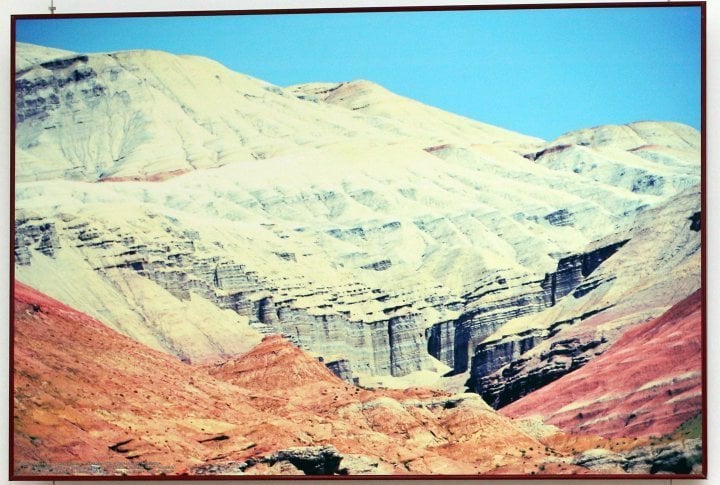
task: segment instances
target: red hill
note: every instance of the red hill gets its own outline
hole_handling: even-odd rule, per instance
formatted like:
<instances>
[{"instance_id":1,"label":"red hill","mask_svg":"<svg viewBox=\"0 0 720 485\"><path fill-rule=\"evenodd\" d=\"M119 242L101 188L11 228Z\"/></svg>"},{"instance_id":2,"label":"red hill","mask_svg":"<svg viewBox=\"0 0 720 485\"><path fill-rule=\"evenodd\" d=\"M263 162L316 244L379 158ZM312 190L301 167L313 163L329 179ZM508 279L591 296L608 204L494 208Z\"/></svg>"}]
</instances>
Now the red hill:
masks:
<instances>
[{"instance_id":1,"label":"red hill","mask_svg":"<svg viewBox=\"0 0 720 485\"><path fill-rule=\"evenodd\" d=\"M658 318L631 328L605 353L584 367L501 409L502 414L513 417L536 415L570 433L600 434L607 437L660 435L673 431L683 422L697 415L701 410L701 367L701 290L674 306Z\"/></svg>"},{"instance_id":2,"label":"red hill","mask_svg":"<svg viewBox=\"0 0 720 485\"><path fill-rule=\"evenodd\" d=\"M549 458L561 464L567 461L493 411L475 395L450 396L439 392L420 389L371 391L353 387L336 378L322 364L277 335L267 338L250 352L211 367L186 364L169 355L154 351L113 331L93 319L17 282L14 303L14 406L13 469L16 476L40 475L147 474L295 474L299 473L470 474L518 470L537 470ZM569 473L578 467L564 466Z\"/></svg>"}]
</instances>

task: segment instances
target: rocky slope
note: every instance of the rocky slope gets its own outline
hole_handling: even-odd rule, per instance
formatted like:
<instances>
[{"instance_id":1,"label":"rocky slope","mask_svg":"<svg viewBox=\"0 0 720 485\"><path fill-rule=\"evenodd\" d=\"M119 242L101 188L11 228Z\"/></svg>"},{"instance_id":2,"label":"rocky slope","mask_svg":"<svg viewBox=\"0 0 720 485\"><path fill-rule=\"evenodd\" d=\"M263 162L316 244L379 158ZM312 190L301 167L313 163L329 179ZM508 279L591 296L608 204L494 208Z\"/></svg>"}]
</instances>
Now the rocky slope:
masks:
<instances>
[{"instance_id":1,"label":"rocky slope","mask_svg":"<svg viewBox=\"0 0 720 485\"><path fill-rule=\"evenodd\" d=\"M520 318L500 329L475 349L469 386L478 392L496 408L509 404L567 373L582 366L606 349L629 326L660 315L668 308L668 303L687 297L700 287L700 251L701 237L697 220L700 213L700 195L692 190L673 197L668 203L646 211L636 219L635 224L629 231L611 236L608 241L622 240L622 248L575 288L571 296L554 307L526 318ZM588 267L578 260L578 270ZM702 327L698 320L696 332Z\"/></svg>"},{"instance_id":2,"label":"rocky slope","mask_svg":"<svg viewBox=\"0 0 720 485\"><path fill-rule=\"evenodd\" d=\"M538 433L518 426L492 410L474 394L455 395L419 389L369 391L342 382L317 361L278 336L268 337L250 352L224 362L202 366L186 364L166 354L152 350L107 328L101 323L19 283L14 287L14 442L13 469L16 476L204 474L240 475L247 474L470 474L544 467L566 473L582 473L585 469L571 463L577 453L559 452L540 443ZM563 446L564 435L552 432L559 449Z\"/></svg>"},{"instance_id":3,"label":"rocky slope","mask_svg":"<svg viewBox=\"0 0 720 485\"><path fill-rule=\"evenodd\" d=\"M698 415L702 411L701 293L698 291L674 306L660 317L631 327L602 355L578 370L503 408L502 414L513 416L540 415L544 420L572 433L598 434L610 437L625 436L659 436L671 433L682 423Z\"/></svg>"},{"instance_id":4,"label":"rocky slope","mask_svg":"<svg viewBox=\"0 0 720 485\"><path fill-rule=\"evenodd\" d=\"M700 134L688 126L664 122L645 122L580 130L546 142L447 113L394 94L369 81L311 84L281 88L227 69L211 60L146 51L84 55L18 44L16 60L15 220L14 243L16 278L146 346L190 363L224 363L227 370L237 365L227 359L250 350L266 334L279 334L319 358L346 382L407 387L414 383L455 390L465 382L495 407L503 406L582 366L606 351L629 326L658 316L700 287Z\"/></svg>"},{"instance_id":5,"label":"rocky slope","mask_svg":"<svg viewBox=\"0 0 720 485\"><path fill-rule=\"evenodd\" d=\"M161 179L188 171L225 165L237 161L269 158L307 145L316 146L354 138L381 143L418 138L418 127L411 121L399 121L395 107L389 114L398 120L394 130L373 126L382 116L365 115L344 109L331 109L306 97L300 98L266 82L233 72L208 59L189 56L178 56L156 51L134 51L91 55L75 54L23 44L17 44L16 98L18 181L60 178L91 180ZM449 133L454 140L471 138L479 142L505 141L511 144L534 144L535 139L445 113L443 119L435 120L437 111L416 103L415 111L431 122L420 132L426 143L442 142ZM341 90L353 92L373 87L373 91L382 92L391 103L413 103L367 83L352 83ZM428 136L437 126L443 126L443 136Z\"/></svg>"}]
</instances>

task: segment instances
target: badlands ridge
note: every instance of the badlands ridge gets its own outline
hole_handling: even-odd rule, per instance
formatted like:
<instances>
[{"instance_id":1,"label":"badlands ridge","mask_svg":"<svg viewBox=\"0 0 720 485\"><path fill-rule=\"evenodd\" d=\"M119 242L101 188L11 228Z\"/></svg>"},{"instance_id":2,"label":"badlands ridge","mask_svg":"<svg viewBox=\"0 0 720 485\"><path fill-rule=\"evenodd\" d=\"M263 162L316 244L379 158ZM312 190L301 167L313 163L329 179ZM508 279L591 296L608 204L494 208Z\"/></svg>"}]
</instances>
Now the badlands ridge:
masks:
<instances>
[{"instance_id":1,"label":"badlands ridge","mask_svg":"<svg viewBox=\"0 0 720 485\"><path fill-rule=\"evenodd\" d=\"M275 474L406 473L700 473L701 444L696 431L701 418L702 341L700 134L691 127L665 121L582 129L548 142L447 113L392 93L372 82L318 83L281 88L230 70L208 59L148 51L84 55L18 43L16 52L14 422L15 474L75 473L38 464L82 462L125 463L105 473Z\"/></svg>"}]
</instances>

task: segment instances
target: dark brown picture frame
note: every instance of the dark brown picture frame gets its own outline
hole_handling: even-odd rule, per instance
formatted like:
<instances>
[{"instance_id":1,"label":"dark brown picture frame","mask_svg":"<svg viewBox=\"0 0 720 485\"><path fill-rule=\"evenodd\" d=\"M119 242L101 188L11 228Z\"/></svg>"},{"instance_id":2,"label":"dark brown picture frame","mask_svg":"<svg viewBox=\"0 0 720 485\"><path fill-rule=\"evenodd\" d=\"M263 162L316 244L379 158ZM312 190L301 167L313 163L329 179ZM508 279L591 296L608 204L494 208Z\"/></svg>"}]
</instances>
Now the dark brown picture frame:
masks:
<instances>
[{"instance_id":1,"label":"dark brown picture frame","mask_svg":"<svg viewBox=\"0 0 720 485\"><path fill-rule=\"evenodd\" d=\"M115 13L116 14L16 15L12 17L11 211L15 223L10 234L14 250L10 258L10 480L69 480L69 479L110 480L160 479L158 480L275 478L313 478L301 475L314 475L314 478L393 478L393 479L559 479L577 478L627 479L628 478L703 478L707 476L706 160L707 132L705 106L706 106L706 2L684 2L422 7L322 8L322 9ZM465 395L438 390L424 390L421 385L407 385L402 389L392 389L392 379L377 381L374 387L369 380L357 380L358 364L345 354L351 350L324 351L323 347L337 344L335 340L315 342L301 323L296 326L282 324L281 312L292 314L297 294L286 294L273 300L272 290L279 293L284 289L265 277L266 287L254 290L251 297L242 292L262 279L253 267L245 268L242 261L223 261L223 241L211 241L220 256L213 256L216 265L211 292L195 279L199 273L183 273L182 264L208 264L200 258L189 263L189 256L166 241L156 247L140 247L151 239L139 229L130 233L129 216L118 219L119 228L109 227L109 208L120 199L114 195L103 202L102 190L69 188L72 183L130 187L147 184L156 186L188 174L196 169L158 163L158 168L122 168L126 156L132 163L139 163L132 151L117 153L112 163L98 162L97 172L89 179L87 163L82 168L65 164L61 169L54 169L46 160L65 152L70 145L60 147L60 138L91 140L94 126L88 130L88 123L96 123L92 117L81 117L93 112L92 102L85 101L79 118L68 110L66 116L73 118L58 138L50 132L57 129L53 111L74 106L64 89L68 85L80 85L98 75L92 62L104 62L101 56L113 57L115 54L87 54L80 51L67 53L33 51L29 55L20 41L21 27L32 22L45 22L45 26L68 21L122 20L128 22L181 19L192 20L212 16L218 19L243 18L246 21L283 16L292 19L312 19L315 16L330 16L336 19L365 14L370 16L417 14L431 17L433 15L500 14L510 16L535 11L550 15L570 12L632 12L638 9L665 10L692 9L697 15L698 49L689 53L699 57L697 78L701 85L696 89L699 100L699 120L695 142L688 142L697 157L689 161L682 157L691 157L671 142L658 148L649 141L659 139L656 126L636 124L631 125L643 143L621 148L627 153L643 154L648 164L679 163L684 160L687 177L668 169L666 182L643 173L626 189L643 202L658 194L657 206L639 202L626 211L639 215L646 211L645 224L668 217L668 221L686 220L686 229L695 239L682 239L688 252L682 271L672 266L684 283L678 284L677 297L664 306L660 302L639 309L620 299L586 306L567 304L570 309L581 309L579 314L558 312L559 317L536 333L519 331L510 338L498 331L506 322L521 320L526 313L521 310L503 320L494 331L483 334L482 339L474 335L456 347L465 346L465 354L456 349L451 352L446 349L449 332L472 332L464 327L458 331L461 315L468 316L465 323L471 326L483 322L485 311L492 313L492 305L504 305L504 300L495 300L489 294L508 290L503 272L494 281L483 281L484 291L481 284L465 293L451 291L433 297L450 301L442 310L431 310L445 318L459 312L455 322L438 320L424 328L416 347L423 347L433 357L451 366L445 369L445 378L468 373L464 386L483 396L484 401ZM660 380L661 372L638 384L637 392L626 395L627 402L640 395L641 390L661 388L668 393L668 400L693 403L692 411L683 408L684 404L675 407L677 413L696 413L681 426L658 434L638 432L635 436L608 432L603 438L597 434L567 431L581 429L583 422L610 420L611 417L585 403L592 415L571 402L564 406L570 410L580 409L575 417L562 417L559 410L547 411L547 422L556 423L563 436L553 441L543 434L551 432L535 421L535 426L521 420L533 414L527 408L534 405L526 397L564 377L564 382L579 386L582 381L591 377L580 373L574 382L570 375L605 355L607 360L623 351L638 353L643 346L633 347L632 339L654 338L674 325L692 329L698 336L681 348L697 348L697 352L686 359L699 364L682 375L665 375L666 381ZM254 331L260 328L264 333L283 335L285 337L267 336L261 343L260 338L239 333L228 336L227 348L220 342L218 356L193 352L195 342L186 343L188 352L174 343L165 346L165 340L180 339L179 333L167 333L149 343L138 336L158 329L124 328L115 312L98 307L92 312L92 303L78 309L72 291L94 293L93 302L99 302L109 289L95 289L98 280L88 280L86 287L74 280L55 294L48 291L58 278L73 278L74 271L68 265L91 249L99 251L111 248L109 256L97 253L96 260L88 261L89 267L115 285L112 290L125 295L135 294L139 305L143 299L159 299L161 290L151 290L148 281L184 304L175 308L174 322L186 315L188 319L197 317L193 306L198 294L209 300L210 293L217 297L217 313L233 311ZM523 285L549 292L550 296L522 296L531 300L529 305L541 305L538 314L557 305L561 297L580 301L597 287L612 289L614 274L601 279L595 271L606 263L611 264L616 253L619 255L627 243L643 236L637 234L652 233L652 228L617 224L617 234L623 230L628 234L615 238L596 239L581 250L546 255L557 264L554 270L547 270L542 281L518 279ZM457 137L448 141L433 141L422 148L423 156L444 157L443 162L469 163L461 160L461 155L471 153L472 157L480 157L474 150L488 149L492 145L514 144L508 151L529 163L552 166L552 170L567 170L583 176L586 165L562 166L568 162L560 158L568 149L583 154L596 148L607 157L600 135L592 131L534 145L497 135L499 141L462 144ZM501 392L490 391L498 386L497 375L511 375L509 368L535 346L538 350L544 340L586 321L604 330L607 325L607 337L604 333L597 341L583 341L582 335L576 348L564 341L549 343L544 355L561 355L566 351L572 367L561 375L541 376L527 393L504 383ZM192 456L192 459L178 466L177 458L183 451L167 451L168 462L155 458L162 455L158 429L149 429L144 435L134 430L133 411L140 401L129 394L136 390L149 393L147 397L154 407L164 398L176 419L185 412L189 417L175 428L166 449L171 450L175 446ZM283 406L277 405L278 389L258 387L258 370L251 367L259 361L270 362L268 355L286 359L273 364L301 368L295 381L310 386L304 391L309 395L297 402L289 398ZM135 215L132 211L142 208L144 215L138 212L138 218L153 219L177 244L186 244L193 251L210 240L204 240L206 228L183 227L183 216L175 217L181 205L174 205L166 220L155 219L140 202L117 207L116 210ZM421 440L414 433L419 433L429 440L428 449L434 449L432 456L414 455L404 461L399 457L383 460L381 452L370 456L366 445L362 452L353 452L351 448L371 436L370 431L385 436L377 439L389 448L404 440ZM477 440L476 449L490 438L477 430L496 427L529 439L511 450L510 445L501 448L503 458L489 458L490 452L470 459L470 464L462 462L467 450L457 444L462 440ZM396 305L380 308L386 317L382 325L386 325L389 342L399 339L407 324L414 332L419 328L407 323L409 317L426 310L408 299L386 294L380 289L370 294L382 304L382 298L397 299ZM294 97L289 103L328 103L328 92L352 85L357 91L369 88L345 82L326 87L297 88L295 91L277 89L270 85L256 86L273 96ZM260 170L262 160L299 152L300 148L311 142L311 136L292 146L285 142L286 132L277 135L278 146L255 145L237 160L253 160L253 170ZM375 120L373 128L415 136L422 131L418 127L406 128L407 119L387 121L377 111L362 119L366 104L352 105L347 120ZM197 392L199 406L218 402L219 396L228 396L240 389L243 401L232 412L214 411L205 417L179 405ZM532 208L516 217L524 223L556 227L574 227L581 216L559 210L542 217L532 213ZM429 364L399 364L390 357L385 368L380 366L367 374L402 378L415 372L429 370ZM364 260L362 255L353 255L337 265L356 264L353 270L367 273L392 270L394 257L388 256L386 260ZM486 374L475 376L474 360L479 355L500 354L501 348L511 346L510 356ZM335 238L342 243L374 237L363 227L340 227L326 230L323 237ZM262 410L268 417L277 411L278 424L264 428L264 421L253 422L247 435L239 422L227 425L233 415L236 419L249 419L248 409ZM104 374L114 364L130 366L133 361L138 374L128 379L132 386L123 392L119 378ZM77 200L87 200L88 206L103 204L101 229L89 227ZM457 418L461 422L477 421L475 431L448 432L453 414L468 413ZM360 419L354 415L357 410L369 426L366 435L350 430L353 422L338 418L341 411L351 416L349 419ZM383 154L398 142L380 136L372 139L372 149ZM80 91L93 99L105 99L107 86L93 83L96 91L88 92L90 84L79 87ZM296 262L306 256L277 249L274 253L282 264ZM117 286L123 283L107 275L114 272L133 272L130 290ZM163 423L163 412L158 407L142 417L142 423ZM83 346L67 340L67 346L53 344L73 336L85 341L92 356L85 356L79 351ZM638 295L671 295L673 292L664 287L660 291L649 283L646 291L633 289ZM292 173L298 175L317 170L318 181L325 177L328 165L308 165L310 168ZM163 252L172 255L172 263L160 271L153 258ZM376 229L390 233L402 225L401 222L379 222ZM269 232L275 231L273 238L306 237L282 234L273 228L273 223L257 224ZM167 394L182 378L189 384L178 396ZM73 387L80 382L108 379L102 387L88 384L87 390ZM613 366L591 368L604 379L610 379ZM668 362L672 357L665 346L657 351L659 362ZM174 360L174 364L155 375L141 374ZM515 407L504 414L486 408L485 400L498 409L511 404ZM330 329L325 334L337 331L331 318L323 314L321 319ZM198 170L223 170L224 163L199 166ZM628 319L628 324L608 325L604 318ZM425 473L442 462L450 472ZM192 118L195 107L184 104L179 109ZM353 436L347 443L337 430L347 425L348 436ZM326 424L334 430L325 438L317 438ZM654 184L675 184L681 188L666 191ZM261 131L301 129L279 126L257 129ZM592 179L599 183L612 184L603 173ZM634 413L624 412L625 426L638 416ZM114 437L103 446L102 453L94 453L100 441ZM281 387L295 393L294 384L282 381ZM277 433L277 448L268 443L276 442L262 437ZM82 157L87 162L88 156L68 155L67 160L76 162ZM289 373L276 368L272 376L277 379ZM106 349L112 360L102 361L100 349ZM97 359L97 372L87 372L94 358ZM163 140L163 134L147 134L148 139ZM482 460L497 460L492 468L482 465ZM229 352L232 338L241 351ZM202 325L195 324L188 340L202 338L191 334ZM198 381L198 372L209 376L207 382ZM354 152L363 152L363 145L354 142ZM296 423L318 421L306 429ZM433 115L443 123L450 123L434 110ZM283 434L292 432L303 437L290 439ZM51 216L42 213L44 206L53 208ZM626 184L625 173L613 183ZM280 271L273 266L267 275L276 276ZM426 306L440 305L427 296ZM138 74L138 86L149 81ZM324 197L335 197L330 191L319 191ZM298 270L292 270L286 279L297 277ZM139 384L143 375L153 384ZM77 244L69 251L68 241L74 239ZM300 225L293 230L300 234L306 229ZM691 293L688 289L696 281L700 283ZM256 96L255 91L245 93L247 99ZM694 194L682 184L698 188ZM334 298L320 305L332 307ZM615 306L628 313L612 313ZM244 338L258 345L242 345ZM299 427L288 430L287 423L295 423ZM669 346L672 339L656 340ZM665 213L683 213L673 219ZM119 354L126 351L130 357L125 360ZM513 404L525 398L526 406ZM362 138L364 130L353 125ZM77 274L91 274L78 267ZM540 443L544 450L526 443ZM341 379L334 381L328 369ZM69 458L52 462L58 455ZM259 204L269 203L257 195ZM72 258L59 253L72 251ZM216 67L198 67L198 72ZM415 453L422 445L412 444ZM428 424L437 419L442 425ZM690 382L687 388L677 382ZM225 151L240 150L239 145ZM341 315L340 307L331 311ZM403 410L393 415L396 406ZM532 380L526 375L522 384ZM415 428L428 425L422 432ZM357 281L371 281L364 276ZM272 317L258 317L265 312ZM379 142L385 144L382 149L377 148ZM700 165L692 169L695 159ZM158 201L147 195L154 205ZM106 239L111 232L115 240ZM362 322L375 324L370 318ZM482 158L471 158L474 164ZM82 190L88 190L83 196L78 195ZM416 111L408 111L412 119ZM52 179L59 182L52 188ZM256 470L260 475L247 474ZM646 278L654 277L650 270ZM569 288L560 290L566 282ZM178 397L178 403L173 403L173 397ZM593 223L583 222L586 228ZM363 153L357 160L365 160ZM660 236L653 236L661 244ZM146 357L142 349L149 349ZM136 143L139 148L145 141ZM152 61L142 66L152 66ZM43 340L47 336L47 347Z\"/></svg>"}]
</instances>

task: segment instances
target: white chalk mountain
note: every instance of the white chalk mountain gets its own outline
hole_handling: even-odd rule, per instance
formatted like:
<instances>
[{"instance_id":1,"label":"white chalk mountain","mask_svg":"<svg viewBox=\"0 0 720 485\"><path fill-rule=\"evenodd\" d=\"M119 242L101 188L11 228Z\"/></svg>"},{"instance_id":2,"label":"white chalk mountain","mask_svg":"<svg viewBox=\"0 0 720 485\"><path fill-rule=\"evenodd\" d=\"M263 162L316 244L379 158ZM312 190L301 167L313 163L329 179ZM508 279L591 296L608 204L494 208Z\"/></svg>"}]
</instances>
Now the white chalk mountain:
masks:
<instances>
[{"instance_id":1,"label":"white chalk mountain","mask_svg":"<svg viewBox=\"0 0 720 485\"><path fill-rule=\"evenodd\" d=\"M558 365L534 354L572 331L576 359L563 368L566 373L605 349L622 328L659 314L700 287L700 134L691 127L669 122L647 122L583 129L547 142L445 112L392 93L372 82L317 83L283 88L231 71L209 59L148 51L80 55L18 43L16 55L15 232L15 276L19 280L152 347L195 361L240 353L258 342L262 333L282 332L301 346L323 357L330 368L349 379L359 376L364 383L454 385L459 381L439 377L472 373L471 387L489 398L518 394L504 389L498 373L508 365L526 365L513 385L531 392L534 381L521 378L551 366L559 378ZM582 326L590 319L606 319L605 325Z\"/></svg>"}]
</instances>

